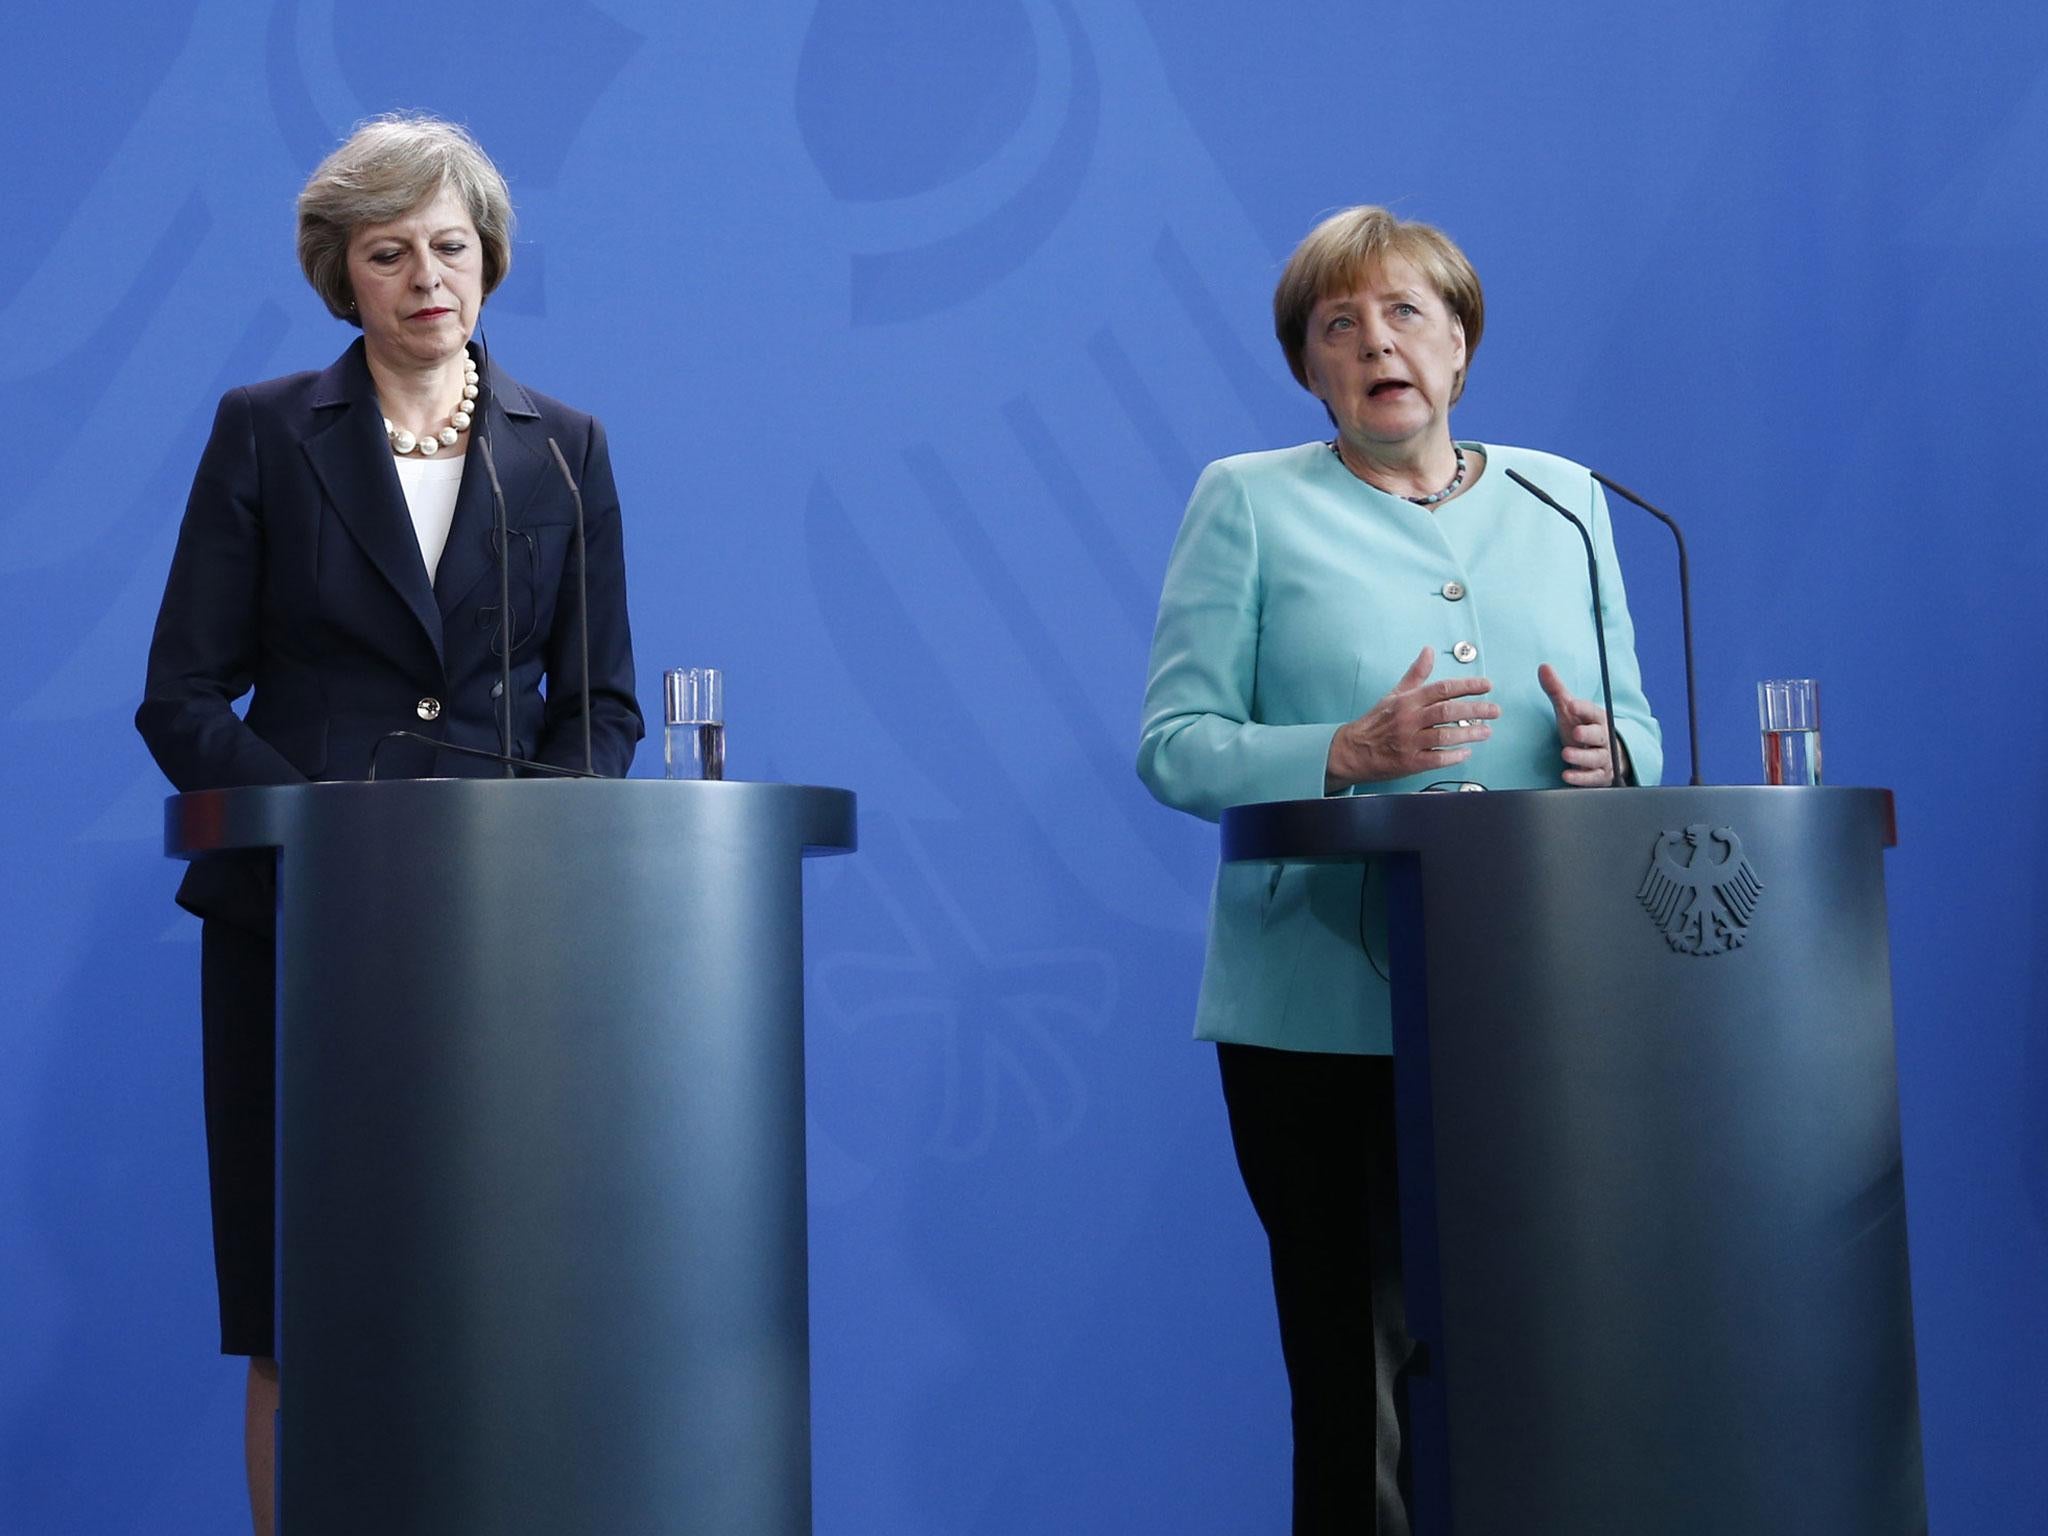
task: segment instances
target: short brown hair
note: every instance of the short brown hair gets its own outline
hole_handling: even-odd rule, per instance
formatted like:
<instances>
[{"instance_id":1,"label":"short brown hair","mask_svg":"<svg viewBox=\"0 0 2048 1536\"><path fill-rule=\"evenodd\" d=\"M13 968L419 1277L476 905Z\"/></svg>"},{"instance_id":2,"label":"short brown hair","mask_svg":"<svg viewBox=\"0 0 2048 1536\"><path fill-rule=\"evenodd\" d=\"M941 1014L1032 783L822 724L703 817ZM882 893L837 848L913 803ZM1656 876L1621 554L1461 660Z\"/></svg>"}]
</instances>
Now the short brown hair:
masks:
<instances>
[{"instance_id":1,"label":"short brown hair","mask_svg":"<svg viewBox=\"0 0 2048 1536\"><path fill-rule=\"evenodd\" d=\"M514 217L506 181L473 137L464 128L426 114L392 114L363 121L317 168L298 197L297 249L304 274L334 316L360 326L346 264L349 244L359 228L400 218L449 187L458 195L479 235L484 297L494 291L509 270Z\"/></svg>"},{"instance_id":2,"label":"short brown hair","mask_svg":"<svg viewBox=\"0 0 2048 1536\"><path fill-rule=\"evenodd\" d=\"M1303 359L1309 318L1317 303L1333 295L1352 292L1393 258L1407 260L1423 274L1462 325L1466 348L1466 368L1460 370L1454 384L1453 401L1462 395L1470 360L1481 339L1484 323L1484 298L1478 275L1457 245L1434 226L1401 219L1379 206L1362 205L1344 209L1320 222L1295 249L1281 275L1273 300L1275 332L1294 378L1306 389L1309 385Z\"/></svg>"}]
</instances>

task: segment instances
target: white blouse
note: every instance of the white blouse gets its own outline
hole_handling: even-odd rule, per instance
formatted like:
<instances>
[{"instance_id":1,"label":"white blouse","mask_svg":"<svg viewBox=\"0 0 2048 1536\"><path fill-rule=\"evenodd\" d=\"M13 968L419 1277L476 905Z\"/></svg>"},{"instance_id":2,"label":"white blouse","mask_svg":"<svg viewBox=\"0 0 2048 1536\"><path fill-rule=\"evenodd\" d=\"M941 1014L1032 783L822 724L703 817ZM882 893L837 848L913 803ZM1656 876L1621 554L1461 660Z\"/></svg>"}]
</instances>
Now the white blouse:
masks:
<instances>
[{"instance_id":1,"label":"white blouse","mask_svg":"<svg viewBox=\"0 0 2048 1536\"><path fill-rule=\"evenodd\" d=\"M434 579L450 531L467 454L447 457L422 458L409 455L395 458L398 475L430 582Z\"/></svg>"}]
</instances>

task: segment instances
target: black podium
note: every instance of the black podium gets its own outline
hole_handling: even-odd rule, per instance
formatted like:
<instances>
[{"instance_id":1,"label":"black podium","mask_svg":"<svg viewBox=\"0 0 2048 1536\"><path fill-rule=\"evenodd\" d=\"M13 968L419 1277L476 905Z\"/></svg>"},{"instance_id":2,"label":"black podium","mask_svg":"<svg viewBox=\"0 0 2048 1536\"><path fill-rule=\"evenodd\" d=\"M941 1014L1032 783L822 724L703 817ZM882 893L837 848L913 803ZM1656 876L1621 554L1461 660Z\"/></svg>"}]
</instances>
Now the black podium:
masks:
<instances>
[{"instance_id":1,"label":"black podium","mask_svg":"<svg viewBox=\"0 0 2048 1536\"><path fill-rule=\"evenodd\" d=\"M738 783L443 780L247 789L175 796L167 805L167 850L178 858L275 848L279 865L279 1484L281 1536L653 1536L688 1532L804 1536L810 1527L801 858L855 846L855 798L843 790Z\"/></svg>"},{"instance_id":2,"label":"black podium","mask_svg":"<svg viewBox=\"0 0 2048 1536\"><path fill-rule=\"evenodd\" d=\"M1427 1366L1410 1384L1418 1536L1901 1536L1926 1531L1881 856L1895 839L1888 791L1754 787L1360 796L1242 807L1223 816L1225 859L1378 861L1388 883L1405 1277L1410 1321Z\"/></svg>"}]
</instances>

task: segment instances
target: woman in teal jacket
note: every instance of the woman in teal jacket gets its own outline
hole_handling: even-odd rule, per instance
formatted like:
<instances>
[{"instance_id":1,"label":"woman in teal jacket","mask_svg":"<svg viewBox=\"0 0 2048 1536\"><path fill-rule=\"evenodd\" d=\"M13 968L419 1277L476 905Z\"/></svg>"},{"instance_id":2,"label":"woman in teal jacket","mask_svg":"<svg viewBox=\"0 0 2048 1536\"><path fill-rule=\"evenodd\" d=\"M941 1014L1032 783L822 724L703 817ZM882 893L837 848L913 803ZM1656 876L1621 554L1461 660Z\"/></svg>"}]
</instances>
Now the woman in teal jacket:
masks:
<instances>
[{"instance_id":1,"label":"woman in teal jacket","mask_svg":"<svg viewBox=\"0 0 2048 1536\"><path fill-rule=\"evenodd\" d=\"M1662 739L1642 688L1606 504L1586 470L1550 454L1454 440L1447 421L1484 327L1481 284L1461 251L1438 230L1362 206L1324 220L1290 258L1274 296L1276 332L1295 378L1327 407L1334 439L1217 461L1200 476L1170 560L1153 641L1138 772L1161 802L1213 821L1228 806L1332 794L1405 792L1469 782L1491 789L1602 785L1611 779L1608 720L1598 703L1598 662L1583 544L1570 525L1506 478L1512 468L1580 515L1595 538L1622 772L1634 783L1658 781ZM1377 931L1376 890L1352 866L1221 865L1214 892L1196 1035L1217 1042L1239 1166L1268 1235L1294 1411L1295 1532L1407 1531L1397 1379L1405 1360L1394 1193L1390 994L1360 936Z\"/></svg>"}]
</instances>

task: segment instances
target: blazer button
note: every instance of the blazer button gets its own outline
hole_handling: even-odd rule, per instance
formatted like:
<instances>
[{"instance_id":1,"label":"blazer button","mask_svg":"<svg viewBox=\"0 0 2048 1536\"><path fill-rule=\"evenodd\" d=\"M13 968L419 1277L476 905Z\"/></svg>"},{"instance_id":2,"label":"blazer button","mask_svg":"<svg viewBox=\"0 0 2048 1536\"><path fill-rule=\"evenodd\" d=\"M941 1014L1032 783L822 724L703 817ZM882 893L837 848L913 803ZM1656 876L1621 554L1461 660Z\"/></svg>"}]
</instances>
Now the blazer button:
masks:
<instances>
[{"instance_id":1,"label":"blazer button","mask_svg":"<svg viewBox=\"0 0 2048 1536\"><path fill-rule=\"evenodd\" d=\"M1471 641L1460 641L1452 648L1452 655L1458 663L1469 664L1475 660L1478 653L1477 648Z\"/></svg>"},{"instance_id":2,"label":"blazer button","mask_svg":"<svg viewBox=\"0 0 2048 1536\"><path fill-rule=\"evenodd\" d=\"M422 721L431 721L437 718L441 712L441 705L438 699L431 697L423 697L416 705L416 714Z\"/></svg>"},{"instance_id":3,"label":"blazer button","mask_svg":"<svg viewBox=\"0 0 2048 1536\"><path fill-rule=\"evenodd\" d=\"M1441 595L1446 599L1453 602L1461 601L1466 594L1466 588L1460 583L1454 580L1445 582L1441 589Z\"/></svg>"}]
</instances>

